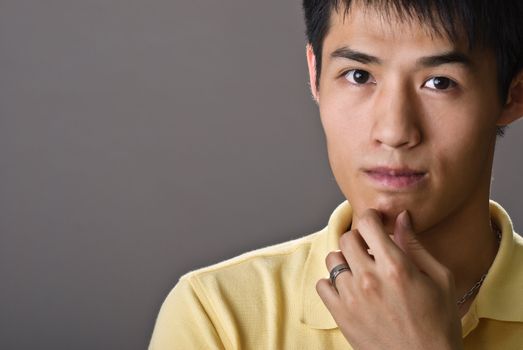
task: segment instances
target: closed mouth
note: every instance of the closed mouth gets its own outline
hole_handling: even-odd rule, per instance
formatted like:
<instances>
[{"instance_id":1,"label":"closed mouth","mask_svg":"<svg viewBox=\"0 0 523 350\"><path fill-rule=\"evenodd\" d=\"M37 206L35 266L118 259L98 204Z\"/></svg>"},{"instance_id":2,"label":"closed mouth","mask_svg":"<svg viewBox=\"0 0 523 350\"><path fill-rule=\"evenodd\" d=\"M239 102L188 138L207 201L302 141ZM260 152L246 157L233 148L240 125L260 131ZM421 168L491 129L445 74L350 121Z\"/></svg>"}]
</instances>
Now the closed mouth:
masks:
<instances>
[{"instance_id":1,"label":"closed mouth","mask_svg":"<svg viewBox=\"0 0 523 350\"><path fill-rule=\"evenodd\" d=\"M415 170L406 167L398 168L378 167L366 170L365 169L365 173L375 182L382 186L389 188L400 189L410 187L418 183L425 178L427 174L425 171Z\"/></svg>"}]
</instances>

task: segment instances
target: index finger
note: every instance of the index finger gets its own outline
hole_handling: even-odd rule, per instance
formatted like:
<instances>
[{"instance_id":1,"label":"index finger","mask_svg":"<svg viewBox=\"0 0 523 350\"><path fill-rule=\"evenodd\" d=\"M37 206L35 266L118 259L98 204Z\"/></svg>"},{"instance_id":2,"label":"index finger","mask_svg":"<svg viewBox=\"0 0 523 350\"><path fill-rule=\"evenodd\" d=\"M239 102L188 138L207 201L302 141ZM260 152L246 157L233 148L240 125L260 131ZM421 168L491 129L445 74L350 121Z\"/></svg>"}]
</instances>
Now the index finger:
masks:
<instances>
[{"instance_id":1,"label":"index finger","mask_svg":"<svg viewBox=\"0 0 523 350\"><path fill-rule=\"evenodd\" d=\"M380 215L378 211L374 209L368 209L358 218L357 225L358 231L365 241L371 251L373 256L377 260L387 257L392 257L402 255L402 251L394 242L386 231Z\"/></svg>"}]
</instances>

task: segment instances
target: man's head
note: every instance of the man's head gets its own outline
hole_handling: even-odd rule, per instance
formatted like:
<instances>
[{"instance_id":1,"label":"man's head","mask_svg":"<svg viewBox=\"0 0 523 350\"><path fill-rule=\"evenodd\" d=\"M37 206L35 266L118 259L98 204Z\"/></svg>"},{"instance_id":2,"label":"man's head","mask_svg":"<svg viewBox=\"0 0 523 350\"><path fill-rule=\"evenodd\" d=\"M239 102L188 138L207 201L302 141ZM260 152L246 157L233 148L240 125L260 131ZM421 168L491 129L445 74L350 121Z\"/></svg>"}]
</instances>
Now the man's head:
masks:
<instances>
[{"instance_id":1,"label":"man's head","mask_svg":"<svg viewBox=\"0 0 523 350\"><path fill-rule=\"evenodd\" d=\"M479 47L492 50L496 58L500 98L506 100L508 89L513 78L523 67L523 27L520 22L523 15L523 2L518 0L493 1L489 0L359 0L304 0L303 5L306 27L307 40L313 49L316 59L317 88L319 88L319 79L321 75L322 55L323 42L329 31L333 11L348 14L352 5L356 3L366 8L376 10L382 15L384 19L397 17L402 20L409 21L415 21L426 26L434 35L444 36L453 41L464 39L470 48Z\"/></svg>"},{"instance_id":2,"label":"man's head","mask_svg":"<svg viewBox=\"0 0 523 350\"><path fill-rule=\"evenodd\" d=\"M515 23L523 8L514 1L514 8L507 10L492 9L491 1L470 2L470 9L465 9L465 2L447 1L446 8L441 1L353 1L339 2L327 1L304 1L309 39L307 55L312 92L319 106L322 123L326 136L330 164L340 189L353 205L356 220L359 213L370 207L384 213L386 226L390 228L396 215L405 209L411 211L416 231L429 230L453 217L478 214L478 206L488 209L491 170L497 127L508 124L523 115L523 77L520 73L522 32ZM508 24L494 20L506 11Z\"/></svg>"}]
</instances>

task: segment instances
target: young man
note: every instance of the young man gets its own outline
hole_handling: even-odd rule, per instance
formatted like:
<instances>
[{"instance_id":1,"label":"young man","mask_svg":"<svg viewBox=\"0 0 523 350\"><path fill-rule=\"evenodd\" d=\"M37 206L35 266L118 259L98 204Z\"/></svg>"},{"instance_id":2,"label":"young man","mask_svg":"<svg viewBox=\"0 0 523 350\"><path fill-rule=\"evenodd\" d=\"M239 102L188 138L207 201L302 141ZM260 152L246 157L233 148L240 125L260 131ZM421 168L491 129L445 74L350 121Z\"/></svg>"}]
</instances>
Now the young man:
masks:
<instances>
[{"instance_id":1,"label":"young man","mask_svg":"<svg viewBox=\"0 0 523 350\"><path fill-rule=\"evenodd\" d=\"M183 275L161 308L149 349L523 349L523 240L514 232L509 217L499 205L489 200L490 181L496 136L500 128L523 116L523 32L519 23L523 13L521 1L505 1L497 6L494 1L366 1L304 0L308 38L307 57L312 94L317 103L326 137L330 164L338 184L348 201L341 204L334 212L324 230L296 240L250 252L230 260Z\"/></svg>"}]
</instances>

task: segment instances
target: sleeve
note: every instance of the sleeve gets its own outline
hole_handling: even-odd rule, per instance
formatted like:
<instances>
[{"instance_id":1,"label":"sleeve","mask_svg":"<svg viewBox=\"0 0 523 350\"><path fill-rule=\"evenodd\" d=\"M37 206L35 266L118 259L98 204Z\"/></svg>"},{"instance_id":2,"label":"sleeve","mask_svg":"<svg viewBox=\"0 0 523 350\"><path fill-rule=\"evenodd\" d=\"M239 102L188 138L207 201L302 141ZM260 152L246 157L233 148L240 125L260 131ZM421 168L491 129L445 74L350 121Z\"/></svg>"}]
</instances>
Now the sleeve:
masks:
<instances>
[{"instance_id":1,"label":"sleeve","mask_svg":"<svg viewBox=\"0 0 523 350\"><path fill-rule=\"evenodd\" d=\"M169 294L163 304L158 315L149 346L149 350L205 349L225 349L215 326L203 304L188 279L183 277Z\"/></svg>"}]
</instances>

